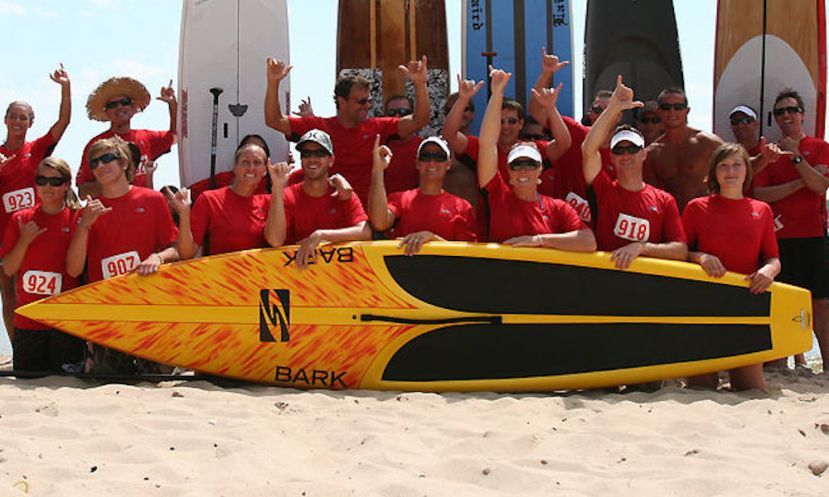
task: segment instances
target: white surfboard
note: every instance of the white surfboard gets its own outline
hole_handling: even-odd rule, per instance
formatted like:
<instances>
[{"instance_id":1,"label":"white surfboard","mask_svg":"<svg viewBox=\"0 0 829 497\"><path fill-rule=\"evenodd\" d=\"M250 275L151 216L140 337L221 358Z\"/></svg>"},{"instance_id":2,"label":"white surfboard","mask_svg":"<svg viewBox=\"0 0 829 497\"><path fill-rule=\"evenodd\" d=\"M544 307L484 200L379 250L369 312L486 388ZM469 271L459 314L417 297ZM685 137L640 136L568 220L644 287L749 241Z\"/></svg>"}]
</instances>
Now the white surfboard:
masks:
<instances>
[{"instance_id":1,"label":"white surfboard","mask_svg":"<svg viewBox=\"0 0 829 497\"><path fill-rule=\"evenodd\" d=\"M214 100L210 88L222 88L217 107L216 174L232 170L234 153L241 138L248 134L259 134L267 140L274 161L287 159L289 148L283 135L265 125L263 106L266 88L266 57L274 57L289 61L288 18L286 0L184 0L181 29L178 78L179 90L179 110L178 143L181 185L187 186L210 177L211 149ZM280 101L285 112L290 110L290 81L287 77L280 86Z\"/></svg>"}]
</instances>

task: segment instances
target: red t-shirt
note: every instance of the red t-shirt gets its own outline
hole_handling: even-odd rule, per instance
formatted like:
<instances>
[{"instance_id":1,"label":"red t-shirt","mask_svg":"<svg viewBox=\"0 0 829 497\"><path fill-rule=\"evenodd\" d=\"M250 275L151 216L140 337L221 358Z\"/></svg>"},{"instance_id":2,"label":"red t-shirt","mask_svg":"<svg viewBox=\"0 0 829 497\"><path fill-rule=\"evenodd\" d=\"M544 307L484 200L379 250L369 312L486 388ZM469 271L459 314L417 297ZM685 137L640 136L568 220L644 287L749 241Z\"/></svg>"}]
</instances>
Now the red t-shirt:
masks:
<instances>
[{"instance_id":1,"label":"red t-shirt","mask_svg":"<svg viewBox=\"0 0 829 497\"><path fill-rule=\"evenodd\" d=\"M27 142L20 148L16 150L10 150L4 144L0 146L0 153L7 157L15 156L0 171L0 196L3 204L0 213L0 233L4 232L6 224L14 212L32 207L37 203L34 183L37 167L42 160L51 155L57 143L49 132L43 136L32 142Z\"/></svg>"},{"instance_id":2,"label":"red t-shirt","mask_svg":"<svg viewBox=\"0 0 829 497\"><path fill-rule=\"evenodd\" d=\"M217 173L214 178L215 182L215 187L211 190L217 190L224 187L231 186L235 178L235 175L233 171L224 171L226 172ZM204 192L210 190L210 179L209 177L192 184L189 188L191 193L191 198L195 200ZM254 193L257 194L263 194L268 193L267 186L267 180L268 176L266 175L260 182Z\"/></svg>"},{"instance_id":3,"label":"red t-shirt","mask_svg":"<svg viewBox=\"0 0 829 497\"><path fill-rule=\"evenodd\" d=\"M411 233L422 231L430 231L447 240L458 241L475 241L477 237L475 233L475 221L471 205L468 201L455 196L447 192L442 192L438 195L423 195L417 188L408 191L392 193L388 198L388 207L397 219L397 223L389 233L394 237L403 237Z\"/></svg>"},{"instance_id":4,"label":"red t-shirt","mask_svg":"<svg viewBox=\"0 0 829 497\"><path fill-rule=\"evenodd\" d=\"M380 142L385 143L390 136L398 132L399 117L380 117L367 119L354 128L344 128L335 117L323 118L312 116L307 117L288 117L292 132L291 141L297 141L301 135L313 129L319 129L326 132L330 135L334 149L335 162L332 169L332 173L340 173L350 182L354 191L362 202L367 202L371 176L373 147L376 135L380 134Z\"/></svg>"},{"instance_id":5,"label":"red t-shirt","mask_svg":"<svg viewBox=\"0 0 829 497\"><path fill-rule=\"evenodd\" d=\"M532 201L522 200L515 196L500 175L495 175L486 186L490 210L490 230L489 235L490 241L501 242L514 237L541 234L562 233L579 230L587 226L579 218L575 210L564 201L538 194L536 200Z\"/></svg>"},{"instance_id":6,"label":"red t-shirt","mask_svg":"<svg viewBox=\"0 0 829 497\"><path fill-rule=\"evenodd\" d=\"M169 152L174 142L174 134L169 131L158 131L135 129L123 134L116 134L121 138L136 145L141 152L141 161L136 166L135 176L132 185L146 187L146 164ZM91 139L84 148L81 164L76 177L76 184L81 184L96 181L89 167L88 151L96 141L114 136L116 133L111 130L107 130Z\"/></svg>"},{"instance_id":7,"label":"red t-shirt","mask_svg":"<svg viewBox=\"0 0 829 497\"><path fill-rule=\"evenodd\" d=\"M359 199L353 194L349 200L341 200L332 196L334 189L329 187L328 193L320 197L313 197L304 192L301 183L286 187L283 194L287 229L286 244L294 244L307 237L317 229L338 229L350 227L368 219Z\"/></svg>"},{"instance_id":8,"label":"red t-shirt","mask_svg":"<svg viewBox=\"0 0 829 497\"><path fill-rule=\"evenodd\" d=\"M727 270L747 274L753 273L768 259L778 257L778 246L774 231L774 223L772 211L767 203L748 198L737 200L725 198L719 195L712 195L691 200L683 211L682 220L691 250L708 253L718 257Z\"/></svg>"},{"instance_id":9,"label":"red t-shirt","mask_svg":"<svg viewBox=\"0 0 829 497\"><path fill-rule=\"evenodd\" d=\"M804 186L794 193L771 204L772 210L776 217L777 233L777 238L809 238L825 236L826 214L824 197L815 193ZM772 186L789 182L801 178L789 156L783 156L754 177L753 188ZM829 143L814 137L805 137L800 141L799 150L806 162L813 166L820 165L829 166Z\"/></svg>"},{"instance_id":10,"label":"red t-shirt","mask_svg":"<svg viewBox=\"0 0 829 497\"><path fill-rule=\"evenodd\" d=\"M229 186L216 190L209 190L202 193L194 204L191 215L191 231L196 245L204 246L205 235L210 234L210 254L213 255L268 246L263 235L272 196L266 194L255 194L249 197L244 197L234 193Z\"/></svg>"},{"instance_id":11,"label":"red t-shirt","mask_svg":"<svg viewBox=\"0 0 829 497\"><path fill-rule=\"evenodd\" d=\"M618 184L618 180L611 180L603 170L597 175L592 184L596 196L598 207L595 233L599 250L611 251L634 242L666 243L671 242L687 242L680 218L677 205L673 196L647 183L642 191L634 192L624 189Z\"/></svg>"},{"instance_id":12,"label":"red t-shirt","mask_svg":"<svg viewBox=\"0 0 829 497\"><path fill-rule=\"evenodd\" d=\"M18 220L23 224L33 221L41 229L47 229L34 239L28 247L25 256L16 276L17 307L60 293L78 286L78 279L66 274L66 255L71 239L71 229L73 217L72 211L67 208L56 214L50 216L38 206L21 211L15 212L6 226L0 251L0 258L4 257L17 245L20 235ZM14 318L14 326L18 328L42 330L50 327L16 314Z\"/></svg>"},{"instance_id":13,"label":"red t-shirt","mask_svg":"<svg viewBox=\"0 0 829 497\"><path fill-rule=\"evenodd\" d=\"M161 193L146 188L132 187L128 193L118 198L99 198L103 205L113 209L97 218L89 231L87 250L87 270L89 283L126 273L135 269L139 263L151 255L168 247L176 241L177 233L166 199ZM82 211L77 212L73 232L80 218Z\"/></svg>"},{"instance_id":14,"label":"red t-shirt","mask_svg":"<svg viewBox=\"0 0 829 497\"><path fill-rule=\"evenodd\" d=\"M479 138L471 135L467 135L467 146L463 153L470 158L476 163L478 162L480 145ZM509 150L503 151L498 147L498 169L499 173L506 183L509 181L509 171L507 162ZM550 143L549 141L539 140L532 141L538 148L544 162L548 162L546 154L546 150Z\"/></svg>"},{"instance_id":15,"label":"red t-shirt","mask_svg":"<svg viewBox=\"0 0 829 497\"><path fill-rule=\"evenodd\" d=\"M389 194L418 188L419 182L419 175L416 167L417 151L420 144L424 139L419 136L414 136L404 143L398 140L392 140L387 143L393 155L390 163L384 174L384 181L387 193Z\"/></svg>"}]
</instances>

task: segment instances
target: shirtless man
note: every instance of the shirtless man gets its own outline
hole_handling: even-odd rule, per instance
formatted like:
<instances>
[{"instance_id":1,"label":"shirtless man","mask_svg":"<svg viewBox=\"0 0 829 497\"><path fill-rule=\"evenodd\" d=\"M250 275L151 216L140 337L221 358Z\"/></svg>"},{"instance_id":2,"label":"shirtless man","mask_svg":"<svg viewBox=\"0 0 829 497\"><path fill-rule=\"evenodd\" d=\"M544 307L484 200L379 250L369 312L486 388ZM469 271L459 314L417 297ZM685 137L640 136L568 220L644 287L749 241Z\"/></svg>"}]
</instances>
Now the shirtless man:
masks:
<instances>
[{"instance_id":1,"label":"shirtless man","mask_svg":"<svg viewBox=\"0 0 829 497\"><path fill-rule=\"evenodd\" d=\"M705 181L712 153L723 141L715 135L688 126L687 117L690 110L684 90L677 88L667 88L660 93L657 100L659 106L658 113L665 130L664 134L649 146L645 166L645 181L672 194L676 198L680 211L691 199L708 194Z\"/></svg>"}]
</instances>

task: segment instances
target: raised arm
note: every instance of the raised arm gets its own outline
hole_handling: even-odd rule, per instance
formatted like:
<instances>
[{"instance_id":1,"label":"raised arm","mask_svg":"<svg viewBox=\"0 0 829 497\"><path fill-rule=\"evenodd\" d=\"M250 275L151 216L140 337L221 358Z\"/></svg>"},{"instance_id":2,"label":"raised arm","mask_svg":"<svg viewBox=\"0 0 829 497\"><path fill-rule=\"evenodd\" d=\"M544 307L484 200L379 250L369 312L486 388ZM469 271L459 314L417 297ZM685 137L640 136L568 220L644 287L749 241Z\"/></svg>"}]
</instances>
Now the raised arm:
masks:
<instances>
[{"instance_id":1,"label":"raised arm","mask_svg":"<svg viewBox=\"0 0 829 497\"><path fill-rule=\"evenodd\" d=\"M431 110L430 109L430 100L427 88L428 70L427 58L425 55L418 61L410 61L407 66L402 65L398 67L412 81L415 91L415 106L413 114L401 118L398 125L398 134L401 138L405 138L426 126L429 122Z\"/></svg>"},{"instance_id":2,"label":"raised arm","mask_svg":"<svg viewBox=\"0 0 829 497\"><path fill-rule=\"evenodd\" d=\"M200 248L195 242L192 234L191 223L191 193L189 189L183 187L174 193L165 188L163 192L171 206L174 212L178 213L179 221L179 228L175 246L179 255L182 260L190 259L194 257Z\"/></svg>"},{"instance_id":3,"label":"raised arm","mask_svg":"<svg viewBox=\"0 0 829 497\"><path fill-rule=\"evenodd\" d=\"M74 277L79 276L83 271L87 255L87 249L89 232L92 226L100 216L109 213L112 209L103 205L99 199L93 199L89 196L86 196L87 204L80 217L67 252L67 274Z\"/></svg>"},{"instance_id":4,"label":"raised arm","mask_svg":"<svg viewBox=\"0 0 829 497\"><path fill-rule=\"evenodd\" d=\"M564 84L559 84L556 89L543 88L539 90L534 88L531 90L533 96L532 100L540 103L547 117L544 121L550 123L550 127L553 135L553 139L545 150L545 154L548 160L553 162L560 158L572 146L572 137L556 106L558 96Z\"/></svg>"},{"instance_id":5,"label":"raised arm","mask_svg":"<svg viewBox=\"0 0 829 497\"><path fill-rule=\"evenodd\" d=\"M69 124L71 119L71 82L68 74L61 63L59 68L50 74L50 79L61 86L61 101L58 119L49 130L50 134L56 143L60 140Z\"/></svg>"},{"instance_id":6,"label":"raised arm","mask_svg":"<svg viewBox=\"0 0 829 497\"><path fill-rule=\"evenodd\" d=\"M553 54L547 54L546 47L542 47L542 58L541 71L533 89L540 91L549 87L553 79L555 73L569 64L569 61L559 61L559 58ZM543 105L531 98L527 111L536 121L546 128L548 125L547 116Z\"/></svg>"},{"instance_id":7,"label":"raised arm","mask_svg":"<svg viewBox=\"0 0 829 497\"><path fill-rule=\"evenodd\" d=\"M292 132L289 118L283 114L279 100L279 87L282 80L287 77L292 68L292 66L274 58L267 58L267 85L265 101L265 121L266 125L282 133L289 138Z\"/></svg>"},{"instance_id":8,"label":"raised arm","mask_svg":"<svg viewBox=\"0 0 829 497\"><path fill-rule=\"evenodd\" d=\"M177 131L177 101L174 89L172 85L173 81L171 79L168 85L169 86L160 88L160 95L156 99L165 102L168 106L170 125L169 129L175 138Z\"/></svg>"},{"instance_id":9,"label":"raised arm","mask_svg":"<svg viewBox=\"0 0 829 497\"><path fill-rule=\"evenodd\" d=\"M443 130L443 137L457 156L465 151L468 142L467 137L460 130L463 115L472 98L473 98L484 84L483 81L477 83L472 80L463 80L458 73L458 97L455 103L446 117Z\"/></svg>"},{"instance_id":10,"label":"raised arm","mask_svg":"<svg viewBox=\"0 0 829 497\"><path fill-rule=\"evenodd\" d=\"M392 157L392 153L388 147L379 144L380 135L376 135L373 151L373 162L368 199L368 215L371 226L377 231L383 232L388 230L394 223L395 217L388 207L388 201L384 181L384 172L390 162Z\"/></svg>"},{"instance_id":11,"label":"raised arm","mask_svg":"<svg viewBox=\"0 0 829 497\"><path fill-rule=\"evenodd\" d=\"M479 186L483 189L498 172L498 153L497 142L500 133L502 106L505 88L512 74L499 69L493 69L490 65L490 83L491 95L483 119L479 140L478 175Z\"/></svg>"},{"instance_id":12,"label":"raised arm","mask_svg":"<svg viewBox=\"0 0 829 497\"><path fill-rule=\"evenodd\" d=\"M288 182L290 167L286 162L281 162L274 165L268 162L268 170L272 184L271 203L266 222L264 237L269 244L274 247L278 247L284 244L287 234L287 222L284 203L284 190L285 186Z\"/></svg>"}]
</instances>

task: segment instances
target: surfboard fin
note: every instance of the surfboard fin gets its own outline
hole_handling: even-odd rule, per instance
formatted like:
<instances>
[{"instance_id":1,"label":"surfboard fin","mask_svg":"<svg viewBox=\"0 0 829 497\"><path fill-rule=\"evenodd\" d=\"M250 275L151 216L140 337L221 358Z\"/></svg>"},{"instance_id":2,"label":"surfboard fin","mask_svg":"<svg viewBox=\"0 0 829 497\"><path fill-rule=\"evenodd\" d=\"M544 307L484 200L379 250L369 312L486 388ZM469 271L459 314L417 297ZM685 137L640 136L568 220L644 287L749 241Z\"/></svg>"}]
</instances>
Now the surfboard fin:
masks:
<instances>
[{"instance_id":1,"label":"surfboard fin","mask_svg":"<svg viewBox=\"0 0 829 497\"><path fill-rule=\"evenodd\" d=\"M228 107L231 113L235 117L242 117L246 112L248 108L248 105L241 104L237 103L238 104L229 104Z\"/></svg>"}]
</instances>

